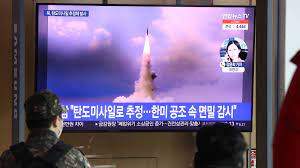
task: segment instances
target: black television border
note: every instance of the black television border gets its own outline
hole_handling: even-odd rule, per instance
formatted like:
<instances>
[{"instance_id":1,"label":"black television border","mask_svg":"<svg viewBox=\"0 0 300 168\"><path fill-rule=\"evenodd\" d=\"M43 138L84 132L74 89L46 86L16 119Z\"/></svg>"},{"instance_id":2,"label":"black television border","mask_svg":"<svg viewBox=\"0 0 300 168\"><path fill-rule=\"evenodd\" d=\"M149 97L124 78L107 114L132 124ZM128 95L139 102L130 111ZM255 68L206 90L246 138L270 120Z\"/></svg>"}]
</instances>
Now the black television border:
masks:
<instances>
[{"instance_id":1,"label":"black television border","mask_svg":"<svg viewBox=\"0 0 300 168\"><path fill-rule=\"evenodd\" d=\"M37 87L41 81L37 80L40 79L39 74L40 69L38 69L39 64L42 60L47 66L47 54L43 55L43 60L40 59L38 45L39 35L38 31L39 23L39 7L42 5L59 5L82 6L117 6L140 7L192 7L196 7L225 8L235 8L239 7L244 8L252 8L254 13L253 20L254 20L253 27L254 27L253 34L253 42L252 47L253 51L252 56L253 56L252 65L252 78L251 76L252 81L251 85L252 89L251 100L251 122L250 129L245 130L241 129L240 131L245 132L253 132L253 105L254 99L253 101L254 87L254 73L256 58L256 53L255 55L256 50L255 48L256 40L255 36L256 32L256 6L252 5L245 6L241 5L195 5L173 4L165 4L167 5L161 4L114 4L104 3L100 4L94 3L89 4L85 3L35 3L35 10L36 8L35 15L35 74L34 91L36 92L40 90ZM82 131L76 130L66 130L62 132L67 133L78 133L87 132L85 133L106 132L193 132L198 131L194 129L178 130L126 130L120 129L122 130L86 130ZM41 73L47 73L47 68ZM47 75L44 77L47 78ZM45 88L48 86L44 86Z\"/></svg>"}]
</instances>

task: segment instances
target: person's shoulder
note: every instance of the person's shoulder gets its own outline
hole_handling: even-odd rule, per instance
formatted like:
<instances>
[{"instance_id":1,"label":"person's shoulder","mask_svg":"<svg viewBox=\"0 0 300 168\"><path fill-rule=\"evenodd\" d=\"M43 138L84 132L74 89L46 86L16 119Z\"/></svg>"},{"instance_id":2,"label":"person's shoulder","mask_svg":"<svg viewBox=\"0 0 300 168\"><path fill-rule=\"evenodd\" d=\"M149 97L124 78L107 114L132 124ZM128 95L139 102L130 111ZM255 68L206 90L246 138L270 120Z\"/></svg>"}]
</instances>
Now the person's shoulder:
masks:
<instances>
[{"instance_id":1,"label":"person's shoulder","mask_svg":"<svg viewBox=\"0 0 300 168\"><path fill-rule=\"evenodd\" d=\"M14 158L13 153L12 154L11 150L7 150L3 152L1 156L1 159L7 159Z\"/></svg>"},{"instance_id":2,"label":"person's shoulder","mask_svg":"<svg viewBox=\"0 0 300 168\"><path fill-rule=\"evenodd\" d=\"M73 146L67 154L68 155L73 155L77 157L85 157L83 152L82 152L78 149L74 147Z\"/></svg>"},{"instance_id":3,"label":"person's shoulder","mask_svg":"<svg viewBox=\"0 0 300 168\"><path fill-rule=\"evenodd\" d=\"M1 156L1 161L4 160L6 161L11 160L15 161L15 158L11 150L7 150L3 152Z\"/></svg>"},{"instance_id":4,"label":"person's shoulder","mask_svg":"<svg viewBox=\"0 0 300 168\"><path fill-rule=\"evenodd\" d=\"M15 164L16 161L14 156L12 152L9 150L7 150L3 152L0 158L0 168L6 168L10 167L14 164Z\"/></svg>"},{"instance_id":5,"label":"person's shoulder","mask_svg":"<svg viewBox=\"0 0 300 168\"><path fill-rule=\"evenodd\" d=\"M81 151L74 147L72 148L71 148L65 156L65 159L71 161L69 162L73 162L74 165L78 165L78 167L86 168L90 168L91 167L87 159Z\"/></svg>"}]
</instances>

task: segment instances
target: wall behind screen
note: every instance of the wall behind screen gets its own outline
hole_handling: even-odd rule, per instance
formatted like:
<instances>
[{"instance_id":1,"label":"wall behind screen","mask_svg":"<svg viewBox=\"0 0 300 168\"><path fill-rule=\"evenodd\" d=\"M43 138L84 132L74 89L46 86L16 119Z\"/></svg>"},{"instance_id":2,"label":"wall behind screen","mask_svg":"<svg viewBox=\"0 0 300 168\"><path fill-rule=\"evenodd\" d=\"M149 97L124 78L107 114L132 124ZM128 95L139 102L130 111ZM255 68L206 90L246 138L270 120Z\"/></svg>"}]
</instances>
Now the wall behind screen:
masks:
<instances>
[{"instance_id":1,"label":"wall behind screen","mask_svg":"<svg viewBox=\"0 0 300 168\"><path fill-rule=\"evenodd\" d=\"M300 39L298 36L294 36L299 33L299 22L295 22L295 18L296 19L300 17L300 13L299 9L300 1L296 0L290 0L286 1L286 22L285 33L286 37L285 44L285 71L284 69L285 75L285 91L287 91L289 85L294 72L296 68L296 66L292 63L290 61L296 53L300 48Z\"/></svg>"},{"instance_id":2,"label":"wall behind screen","mask_svg":"<svg viewBox=\"0 0 300 168\"><path fill-rule=\"evenodd\" d=\"M11 43L12 45L11 36L11 21L12 17L11 10L11 5L12 7L11 1L0 1L0 39L0 81L1 85L0 90L0 132L1 132L0 139L0 153L6 149L11 143L12 139L11 128L12 104L11 98L12 98L11 94L12 94L11 90L12 76L12 69L10 65L12 64L12 54Z\"/></svg>"}]
</instances>

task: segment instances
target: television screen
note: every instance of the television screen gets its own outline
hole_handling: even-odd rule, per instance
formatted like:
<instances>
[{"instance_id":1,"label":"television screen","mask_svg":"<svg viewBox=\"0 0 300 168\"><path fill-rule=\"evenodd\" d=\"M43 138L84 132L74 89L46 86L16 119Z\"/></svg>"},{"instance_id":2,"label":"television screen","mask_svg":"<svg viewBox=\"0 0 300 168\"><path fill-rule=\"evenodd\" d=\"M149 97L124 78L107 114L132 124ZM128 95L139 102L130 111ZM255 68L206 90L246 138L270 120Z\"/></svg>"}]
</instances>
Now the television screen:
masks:
<instances>
[{"instance_id":1,"label":"television screen","mask_svg":"<svg viewBox=\"0 0 300 168\"><path fill-rule=\"evenodd\" d=\"M62 105L68 110L63 114L65 131L184 131L194 131L205 125L217 122L225 122L235 126L244 131L252 131L252 115L254 36L254 7L210 7L188 6L172 6L90 5L39 4L37 10L37 30L36 91L47 89L54 92L60 97Z\"/></svg>"}]
</instances>

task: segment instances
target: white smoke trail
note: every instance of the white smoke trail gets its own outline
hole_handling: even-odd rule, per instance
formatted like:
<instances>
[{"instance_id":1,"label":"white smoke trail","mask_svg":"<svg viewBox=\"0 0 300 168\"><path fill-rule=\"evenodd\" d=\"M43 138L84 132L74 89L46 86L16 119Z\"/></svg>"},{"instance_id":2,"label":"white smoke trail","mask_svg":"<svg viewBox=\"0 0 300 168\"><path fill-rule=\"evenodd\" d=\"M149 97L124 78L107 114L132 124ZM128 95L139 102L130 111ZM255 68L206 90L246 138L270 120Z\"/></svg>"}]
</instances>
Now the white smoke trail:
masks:
<instances>
[{"instance_id":1,"label":"white smoke trail","mask_svg":"<svg viewBox=\"0 0 300 168\"><path fill-rule=\"evenodd\" d=\"M143 57L141 66L140 77L138 81L136 81L135 86L135 90L133 94L134 97L144 98L148 99L149 98L153 99L153 92L154 88L152 76L151 65L150 49L150 45L149 36L147 35L145 39L145 43L143 53Z\"/></svg>"},{"instance_id":2,"label":"white smoke trail","mask_svg":"<svg viewBox=\"0 0 300 168\"><path fill-rule=\"evenodd\" d=\"M150 42L148 34L147 36L146 34L144 48L142 58L140 74L139 75L139 79L135 82L135 86L134 93L129 96L130 97L121 96L117 97L113 102L154 102L154 86L152 76L151 65Z\"/></svg>"}]
</instances>

